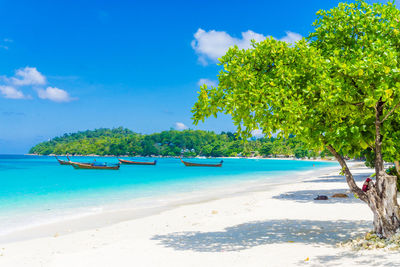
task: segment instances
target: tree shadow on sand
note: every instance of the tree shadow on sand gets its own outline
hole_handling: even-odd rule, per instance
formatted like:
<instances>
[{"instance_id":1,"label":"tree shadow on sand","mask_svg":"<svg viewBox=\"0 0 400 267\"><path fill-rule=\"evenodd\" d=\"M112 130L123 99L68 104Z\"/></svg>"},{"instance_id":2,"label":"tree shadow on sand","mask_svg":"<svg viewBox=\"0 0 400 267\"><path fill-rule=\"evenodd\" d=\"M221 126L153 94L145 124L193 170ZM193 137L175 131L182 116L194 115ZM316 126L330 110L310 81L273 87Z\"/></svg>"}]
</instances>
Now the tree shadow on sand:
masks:
<instances>
[{"instance_id":1,"label":"tree shadow on sand","mask_svg":"<svg viewBox=\"0 0 400 267\"><path fill-rule=\"evenodd\" d=\"M239 251L253 247L267 244L292 242L296 243L333 245L341 241L347 240L370 230L371 223L367 221L323 221L301 220L267 220L247 223L225 228L223 231L209 232L178 232L165 235L156 235L151 239L159 241L161 245L172 248L176 250L190 250L199 252Z\"/></svg>"},{"instance_id":2,"label":"tree shadow on sand","mask_svg":"<svg viewBox=\"0 0 400 267\"><path fill-rule=\"evenodd\" d=\"M336 175L329 175L327 176L323 176L318 179L314 179L303 181L305 183L317 183L336 182L342 182L346 183L346 179L344 176ZM364 174L357 174L353 175L355 181L357 182L361 182L365 181L366 178L370 176L370 174L366 173Z\"/></svg>"},{"instance_id":3,"label":"tree shadow on sand","mask_svg":"<svg viewBox=\"0 0 400 267\"><path fill-rule=\"evenodd\" d=\"M349 203L347 204L356 203L362 203L362 201L354 197L354 194L349 191L349 189L342 189L318 190L302 190L282 193L282 194L272 197L275 199L286 200L290 200L302 203L311 202L319 203L323 204L344 203ZM334 198L331 196L338 193L342 193L347 194L348 198ZM313 200L319 195L323 195L328 196L328 200Z\"/></svg>"}]
</instances>

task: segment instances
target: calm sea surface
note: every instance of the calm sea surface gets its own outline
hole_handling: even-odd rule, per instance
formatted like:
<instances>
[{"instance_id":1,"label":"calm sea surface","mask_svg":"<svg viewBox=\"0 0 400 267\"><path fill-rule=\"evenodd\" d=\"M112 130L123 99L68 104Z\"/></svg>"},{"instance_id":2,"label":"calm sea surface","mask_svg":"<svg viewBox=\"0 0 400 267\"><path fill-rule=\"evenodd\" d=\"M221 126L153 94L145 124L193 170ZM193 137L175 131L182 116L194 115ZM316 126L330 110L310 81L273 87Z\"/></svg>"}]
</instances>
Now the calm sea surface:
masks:
<instances>
[{"instance_id":1,"label":"calm sea surface","mask_svg":"<svg viewBox=\"0 0 400 267\"><path fill-rule=\"evenodd\" d=\"M224 159L223 168L185 167L178 159L166 158L157 158L157 166L142 166L122 165L119 171L105 170L76 170L71 166L60 165L54 157L15 155L0 155L0 235L33 224L39 224L49 220L78 213L87 213L94 212L107 205L121 203L127 201L149 199L156 197L165 197L181 193L194 192L211 188L217 188L247 181L274 182L291 177L296 178L296 172L314 170L318 168L339 166L335 163L291 160ZM117 158L102 158L96 157L97 162L104 162L117 163ZM93 161L94 157L73 157L72 160L84 162ZM194 159L189 161L199 162L217 163L220 159ZM154 159L136 158L136 160L150 161Z\"/></svg>"}]
</instances>

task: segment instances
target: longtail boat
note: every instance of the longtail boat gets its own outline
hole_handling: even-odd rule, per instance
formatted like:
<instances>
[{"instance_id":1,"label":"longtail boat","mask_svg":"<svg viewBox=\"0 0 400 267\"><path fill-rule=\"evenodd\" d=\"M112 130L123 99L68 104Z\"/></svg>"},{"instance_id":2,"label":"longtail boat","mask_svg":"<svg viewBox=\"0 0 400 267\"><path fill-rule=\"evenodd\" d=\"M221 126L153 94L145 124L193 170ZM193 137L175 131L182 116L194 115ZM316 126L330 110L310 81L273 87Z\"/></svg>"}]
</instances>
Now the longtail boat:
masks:
<instances>
[{"instance_id":1,"label":"longtail boat","mask_svg":"<svg viewBox=\"0 0 400 267\"><path fill-rule=\"evenodd\" d=\"M120 166L119 164L113 165L112 166L104 164L92 163L89 164L85 163L71 162L71 165L76 169L91 169L108 170L119 170Z\"/></svg>"},{"instance_id":2,"label":"longtail boat","mask_svg":"<svg viewBox=\"0 0 400 267\"><path fill-rule=\"evenodd\" d=\"M221 160L221 162L217 164L211 164L195 163L191 162L183 161L181 157L180 159L181 161L185 166L192 167L222 167L223 160Z\"/></svg>"},{"instance_id":3,"label":"longtail boat","mask_svg":"<svg viewBox=\"0 0 400 267\"><path fill-rule=\"evenodd\" d=\"M118 159L121 164L136 165L156 165L157 161L158 160L154 160L153 162L147 162L133 161L121 159L118 158Z\"/></svg>"},{"instance_id":4,"label":"longtail boat","mask_svg":"<svg viewBox=\"0 0 400 267\"><path fill-rule=\"evenodd\" d=\"M60 160L57 156L55 156L60 165L72 165L74 163L81 163L79 162L72 162L68 156L66 156L68 160L69 161L64 160ZM90 162L83 162L80 164L93 164Z\"/></svg>"},{"instance_id":5,"label":"longtail boat","mask_svg":"<svg viewBox=\"0 0 400 267\"><path fill-rule=\"evenodd\" d=\"M60 165L71 165L71 162L67 156L68 160L69 161L64 160L60 160L57 156L55 156Z\"/></svg>"}]
</instances>

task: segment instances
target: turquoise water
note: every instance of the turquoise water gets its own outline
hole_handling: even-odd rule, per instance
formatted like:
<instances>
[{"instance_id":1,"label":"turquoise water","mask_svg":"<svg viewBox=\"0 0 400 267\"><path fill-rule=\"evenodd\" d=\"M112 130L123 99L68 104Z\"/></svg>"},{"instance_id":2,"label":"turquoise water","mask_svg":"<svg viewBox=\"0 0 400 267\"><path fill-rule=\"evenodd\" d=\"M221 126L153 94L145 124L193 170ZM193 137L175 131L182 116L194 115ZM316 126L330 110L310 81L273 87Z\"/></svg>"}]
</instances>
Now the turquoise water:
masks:
<instances>
[{"instance_id":1,"label":"turquoise water","mask_svg":"<svg viewBox=\"0 0 400 267\"><path fill-rule=\"evenodd\" d=\"M60 165L54 157L15 155L0 155L0 234L8 232L13 228L20 228L29 224L43 222L51 218L60 217L77 213L93 212L100 208L113 203L121 203L128 200L141 199L169 196L179 193L194 192L214 187L221 187L247 181L278 182L279 177L296 177L295 172L327 167L337 166L337 163L290 160L224 159L224 163L222 168L185 167L178 159L166 158L158 158L156 166L122 165L119 171L104 170L76 170L71 166ZM97 158L98 162L117 163L117 158ZM93 161L94 157L73 157L72 161ZM189 161L217 163L218 159L194 159ZM143 158L138 160L150 161L150 159Z\"/></svg>"}]
</instances>

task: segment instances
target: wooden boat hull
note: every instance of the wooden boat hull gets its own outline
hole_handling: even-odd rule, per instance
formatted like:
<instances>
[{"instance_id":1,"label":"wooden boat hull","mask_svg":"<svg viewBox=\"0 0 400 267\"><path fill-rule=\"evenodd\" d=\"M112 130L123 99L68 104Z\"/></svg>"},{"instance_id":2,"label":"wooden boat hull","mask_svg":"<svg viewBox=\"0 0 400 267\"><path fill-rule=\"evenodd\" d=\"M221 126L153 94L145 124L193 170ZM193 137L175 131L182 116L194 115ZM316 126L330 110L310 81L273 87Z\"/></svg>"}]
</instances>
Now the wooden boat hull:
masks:
<instances>
[{"instance_id":1,"label":"wooden boat hull","mask_svg":"<svg viewBox=\"0 0 400 267\"><path fill-rule=\"evenodd\" d=\"M71 162L57 159L60 165L71 165Z\"/></svg>"},{"instance_id":2,"label":"wooden boat hull","mask_svg":"<svg viewBox=\"0 0 400 267\"><path fill-rule=\"evenodd\" d=\"M121 165L111 166L98 166L91 164L87 164L72 162L71 165L76 169L89 169L106 170L119 170L120 166Z\"/></svg>"},{"instance_id":3,"label":"wooden boat hull","mask_svg":"<svg viewBox=\"0 0 400 267\"><path fill-rule=\"evenodd\" d=\"M156 160L153 161L155 162L143 162L131 161L122 159L118 159L121 164L134 165L156 165Z\"/></svg>"},{"instance_id":4,"label":"wooden boat hull","mask_svg":"<svg viewBox=\"0 0 400 267\"><path fill-rule=\"evenodd\" d=\"M68 156L67 155L68 161L64 160L60 160L57 156L55 156L60 165L71 165L71 162Z\"/></svg>"},{"instance_id":5,"label":"wooden boat hull","mask_svg":"<svg viewBox=\"0 0 400 267\"><path fill-rule=\"evenodd\" d=\"M215 164L206 164L196 163L184 161L181 159L180 159L183 164L188 167L222 167L222 165L223 161L219 162L221 163Z\"/></svg>"}]
</instances>

